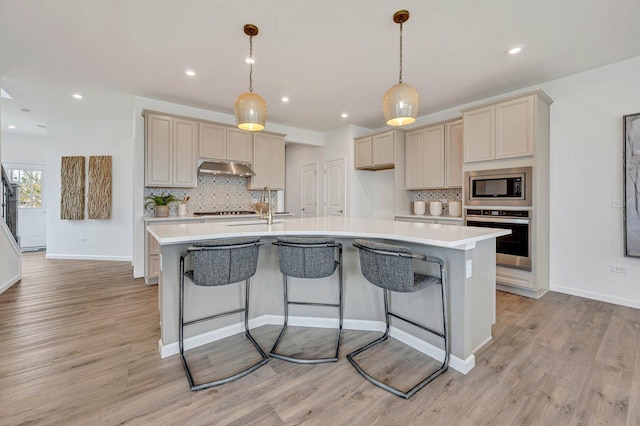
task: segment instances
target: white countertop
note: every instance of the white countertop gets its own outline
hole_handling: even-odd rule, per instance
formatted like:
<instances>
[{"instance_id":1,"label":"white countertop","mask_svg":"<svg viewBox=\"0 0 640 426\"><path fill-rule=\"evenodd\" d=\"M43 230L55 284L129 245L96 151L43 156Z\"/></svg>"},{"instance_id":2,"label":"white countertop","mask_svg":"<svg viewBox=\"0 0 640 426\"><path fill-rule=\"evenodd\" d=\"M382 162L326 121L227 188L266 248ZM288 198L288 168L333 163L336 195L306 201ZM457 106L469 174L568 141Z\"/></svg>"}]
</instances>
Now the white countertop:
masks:
<instances>
[{"instance_id":1,"label":"white countertop","mask_svg":"<svg viewBox=\"0 0 640 426\"><path fill-rule=\"evenodd\" d=\"M476 242L510 234L511 230L413 222L402 222L389 220L331 217L319 217L315 218L296 218L274 219L279 222L270 225L256 221L235 223L231 222L156 224L149 224L147 229L161 245L181 244L210 239L255 236L263 237L274 236L302 236L326 236L352 238L386 239L410 242L427 245L465 250L473 249Z\"/></svg>"},{"instance_id":2,"label":"white countertop","mask_svg":"<svg viewBox=\"0 0 640 426\"><path fill-rule=\"evenodd\" d=\"M204 220L211 221L211 220L222 221L256 220L260 218L260 214L254 214L232 215L216 215L198 216L191 214L184 216L169 216L163 217L147 216L143 216L142 220L147 223L160 222L185 221L198 221ZM293 213L279 213L277 212L273 214L275 218L284 217L292 217Z\"/></svg>"},{"instance_id":3,"label":"white countertop","mask_svg":"<svg viewBox=\"0 0 640 426\"><path fill-rule=\"evenodd\" d=\"M398 218L422 219L431 220L445 220L458 221L462 222L463 218L461 216L457 216L441 215L437 216L422 214L424 215L408 214L396 214L395 217Z\"/></svg>"}]
</instances>

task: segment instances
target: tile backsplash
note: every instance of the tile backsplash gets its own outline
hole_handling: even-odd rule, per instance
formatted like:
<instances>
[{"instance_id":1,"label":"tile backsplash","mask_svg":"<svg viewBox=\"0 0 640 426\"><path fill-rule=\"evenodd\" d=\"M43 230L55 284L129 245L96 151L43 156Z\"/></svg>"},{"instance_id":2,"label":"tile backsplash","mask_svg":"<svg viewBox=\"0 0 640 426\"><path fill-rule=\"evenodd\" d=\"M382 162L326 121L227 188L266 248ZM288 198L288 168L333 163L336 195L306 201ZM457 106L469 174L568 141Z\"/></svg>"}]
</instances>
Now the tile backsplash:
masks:
<instances>
[{"instance_id":1,"label":"tile backsplash","mask_svg":"<svg viewBox=\"0 0 640 426\"><path fill-rule=\"evenodd\" d=\"M179 188L145 187L144 192L145 197L151 194L159 195L164 192L172 194L177 198L182 200L187 196L191 197L187 207L187 213L218 211L245 210L253 210L253 203L261 201L262 191L248 191L246 178L231 176L217 176L198 175L198 188ZM170 215L177 215L177 203L170 203ZM153 206L149 205L145 210L144 216L153 216ZM271 205L275 206L277 202L277 191L272 191Z\"/></svg>"},{"instance_id":2,"label":"tile backsplash","mask_svg":"<svg viewBox=\"0 0 640 426\"><path fill-rule=\"evenodd\" d=\"M426 202L446 200L449 201L462 201L462 188L449 188L445 189L427 189L423 190L407 191L411 202L418 200L421 200ZM443 215L448 215L448 203L443 205Z\"/></svg>"}]
</instances>

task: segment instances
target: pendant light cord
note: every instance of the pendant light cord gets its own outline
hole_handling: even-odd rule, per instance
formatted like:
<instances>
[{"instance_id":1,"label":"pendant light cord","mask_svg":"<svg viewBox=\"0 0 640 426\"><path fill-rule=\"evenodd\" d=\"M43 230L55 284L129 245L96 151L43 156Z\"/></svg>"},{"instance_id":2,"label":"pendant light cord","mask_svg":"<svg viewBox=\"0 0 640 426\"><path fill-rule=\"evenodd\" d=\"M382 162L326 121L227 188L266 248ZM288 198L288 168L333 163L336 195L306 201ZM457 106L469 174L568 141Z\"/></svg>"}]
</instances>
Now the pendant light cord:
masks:
<instances>
[{"instance_id":1,"label":"pendant light cord","mask_svg":"<svg viewBox=\"0 0 640 426\"><path fill-rule=\"evenodd\" d=\"M400 22L400 51L399 60L400 64L399 71L399 82L401 85L402 81L402 76L403 52L403 44L402 46L403 39L402 34L403 36L403 22Z\"/></svg>"},{"instance_id":2,"label":"pendant light cord","mask_svg":"<svg viewBox=\"0 0 640 426\"><path fill-rule=\"evenodd\" d=\"M249 81L249 92L252 93L253 91L253 82L252 78L253 66L253 57L252 53L253 51L252 42L253 36L250 36L250 51L249 62L250 66Z\"/></svg>"}]
</instances>

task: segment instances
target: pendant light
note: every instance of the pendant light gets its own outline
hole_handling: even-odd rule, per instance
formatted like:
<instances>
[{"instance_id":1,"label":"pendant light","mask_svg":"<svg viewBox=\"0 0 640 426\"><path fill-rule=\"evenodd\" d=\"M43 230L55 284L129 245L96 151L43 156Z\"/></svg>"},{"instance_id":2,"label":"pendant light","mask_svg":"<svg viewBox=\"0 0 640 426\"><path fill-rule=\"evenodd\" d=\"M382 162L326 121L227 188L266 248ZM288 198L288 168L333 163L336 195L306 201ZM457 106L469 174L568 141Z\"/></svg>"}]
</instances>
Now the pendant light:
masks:
<instances>
[{"instance_id":1,"label":"pendant light","mask_svg":"<svg viewBox=\"0 0 640 426\"><path fill-rule=\"evenodd\" d=\"M241 94L236 100L234 107L237 124L240 129L250 131L260 131L264 129L266 121L267 107L266 103L261 96L253 92L253 82L252 78L253 66L253 49L252 45L253 37L258 34L258 27L247 23L244 27L244 31L249 37L249 43L250 49L248 62L250 66L249 79L249 91Z\"/></svg>"},{"instance_id":2,"label":"pendant light","mask_svg":"<svg viewBox=\"0 0 640 426\"><path fill-rule=\"evenodd\" d=\"M400 60L399 83L391 87L385 94L383 101L383 110L387 126L397 126L407 125L414 122L418 111L419 98L416 89L412 86L402 82L402 37L403 23L409 19L409 13L406 9L396 12L393 16L393 22L400 24Z\"/></svg>"}]
</instances>

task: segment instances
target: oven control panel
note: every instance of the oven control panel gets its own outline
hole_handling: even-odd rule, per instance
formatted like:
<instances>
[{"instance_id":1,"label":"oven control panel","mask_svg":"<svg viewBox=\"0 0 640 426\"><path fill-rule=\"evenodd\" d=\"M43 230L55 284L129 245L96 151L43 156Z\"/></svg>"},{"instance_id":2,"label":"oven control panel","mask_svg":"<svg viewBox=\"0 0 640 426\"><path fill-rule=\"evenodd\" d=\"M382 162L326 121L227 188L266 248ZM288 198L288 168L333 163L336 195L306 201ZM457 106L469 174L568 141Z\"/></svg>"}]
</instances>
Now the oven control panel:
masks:
<instances>
[{"instance_id":1,"label":"oven control panel","mask_svg":"<svg viewBox=\"0 0 640 426\"><path fill-rule=\"evenodd\" d=\"M500 217L523 218L529 218L531 212L528 210L507 210L485 209L466 209L466 216L479 216Z\"/></svg>"}]
</instances>

